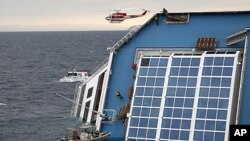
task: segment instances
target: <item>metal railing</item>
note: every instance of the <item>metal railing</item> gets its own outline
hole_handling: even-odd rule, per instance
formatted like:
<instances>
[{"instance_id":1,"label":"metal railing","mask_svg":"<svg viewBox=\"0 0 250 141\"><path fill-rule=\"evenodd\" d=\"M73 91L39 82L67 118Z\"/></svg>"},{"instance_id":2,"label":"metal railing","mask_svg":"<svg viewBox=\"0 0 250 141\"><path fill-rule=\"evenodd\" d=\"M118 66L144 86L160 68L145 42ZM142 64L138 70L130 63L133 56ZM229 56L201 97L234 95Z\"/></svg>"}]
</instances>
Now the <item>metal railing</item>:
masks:
<instances>
[{"instance_id":1,"label":"metal railing","mask_svg":"<svg viewBox=\"0 0 250 141\"><path fill-rule=\"evenodd\" d=\"M138 25L136 26L132 29L121 39L111 48L112 53L113 52L118 49L131 38L132 38L135 33L137 33L137 32L140 28L142 26Z\"/></svg>"},{"instance_id":2,"label":"metal railing","mask_svg":"<svg viewBox=\"0 0 250 141\"><path fill-rule=\"evenodd\" d=\"M89 72L91 78L95 76L97 74L106 66L107 66L109 59L109 57L106 58L99 64Z\"/></svg>"}]
</instances>

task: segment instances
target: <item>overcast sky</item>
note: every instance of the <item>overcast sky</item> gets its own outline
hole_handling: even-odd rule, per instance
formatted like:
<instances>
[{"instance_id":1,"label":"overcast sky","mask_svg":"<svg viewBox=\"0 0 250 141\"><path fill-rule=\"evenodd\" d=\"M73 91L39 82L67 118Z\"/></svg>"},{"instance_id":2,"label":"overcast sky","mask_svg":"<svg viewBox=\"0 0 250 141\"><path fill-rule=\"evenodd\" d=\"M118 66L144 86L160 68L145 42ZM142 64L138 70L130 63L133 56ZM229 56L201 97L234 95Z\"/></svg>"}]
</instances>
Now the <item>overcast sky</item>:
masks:
<instances>
[{"instance_id":1,"label":"overcast sky","mask_svg":"<svg viewBox=\"0 0 250 141\"><path fill-rule=\"evenodd\" d=\"M134 25L144 23L149 18L157 12L162 11L162 8L166 8L170 12L212 11L227 11L246 10L250 11L250 0L0 0L0 31L53 31L72 30L76 31L89 30L121 30L126 29ZM103 18L114 11L111 10L120 9L125 9L128 14L142 14L142 8L150 10L150 13L143 17L134 19L127 20L119 24L110 24Z\"/></svg>"}]
</instances>

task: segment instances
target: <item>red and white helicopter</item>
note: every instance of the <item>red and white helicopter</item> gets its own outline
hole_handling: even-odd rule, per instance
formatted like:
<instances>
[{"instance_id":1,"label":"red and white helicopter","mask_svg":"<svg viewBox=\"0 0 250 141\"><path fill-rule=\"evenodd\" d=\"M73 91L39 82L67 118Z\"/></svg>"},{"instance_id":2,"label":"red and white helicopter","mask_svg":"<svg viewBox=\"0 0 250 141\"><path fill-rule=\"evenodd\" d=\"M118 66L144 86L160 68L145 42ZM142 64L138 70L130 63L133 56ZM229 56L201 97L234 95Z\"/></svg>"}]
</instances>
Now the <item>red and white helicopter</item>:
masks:
<instances>
[{"instance_id":1,"label":"red and white helicopter","mask_svg":"<svg viewBox=\"0 0 250 141\"><path fill-rule=\"evenodd\" d=\"M122 12L122 10L113 10L116 12L109 15L110 16L105 17L105 19L111 23L120 23L124 21L125 20L135 18L141 17L145 15L146 15L146 13L150 11L146 10L143 9L143 13L141 14L133 15L129 15L125 12Z\"/></svg>"}]
</instances>

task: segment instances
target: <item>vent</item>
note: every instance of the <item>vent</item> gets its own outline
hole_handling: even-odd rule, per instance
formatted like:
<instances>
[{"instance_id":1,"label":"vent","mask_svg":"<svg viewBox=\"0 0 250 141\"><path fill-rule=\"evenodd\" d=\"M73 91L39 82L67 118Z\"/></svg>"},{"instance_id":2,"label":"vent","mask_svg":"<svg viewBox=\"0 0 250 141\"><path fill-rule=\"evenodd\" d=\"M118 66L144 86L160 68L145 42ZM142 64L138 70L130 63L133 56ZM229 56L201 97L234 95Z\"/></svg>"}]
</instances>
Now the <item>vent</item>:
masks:
<instances>
[{"instance_id":1,"label":"vent","mask_svg":"<svg viewBox=\"0 0 250 141\"><path fill-rule=\"evenodd\" d=\"M216 38L199 38L197 39L196 48L198 50L215 50L216 46Z\"/></svg>"}]
</instances>

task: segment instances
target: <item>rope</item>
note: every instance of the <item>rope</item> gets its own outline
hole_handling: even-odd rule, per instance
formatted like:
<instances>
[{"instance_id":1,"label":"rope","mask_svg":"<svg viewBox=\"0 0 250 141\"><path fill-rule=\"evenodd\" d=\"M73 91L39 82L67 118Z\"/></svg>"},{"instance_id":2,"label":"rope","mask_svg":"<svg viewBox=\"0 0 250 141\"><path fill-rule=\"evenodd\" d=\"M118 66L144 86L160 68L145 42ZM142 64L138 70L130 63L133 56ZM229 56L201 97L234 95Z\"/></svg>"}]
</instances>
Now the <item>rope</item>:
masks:
<instances>
[{"instance_id":1,"label":"rope","mask_svg":"<svg viewBox=\"0 0 250 141\"><path fill-rule=\"evenodd\" d=\"M97 111L94 110L88 107L84 106L83 105L76 102L71 99L70 99L66 97L61 94L55 92L52 94L54 94L63 98L75 104L77 104L84 107L85 108L101 116L102 117L106 117L106 115Z\"/></svg>"}]
</instances>

